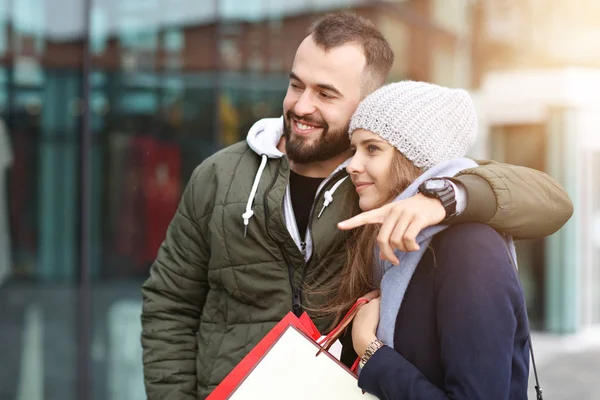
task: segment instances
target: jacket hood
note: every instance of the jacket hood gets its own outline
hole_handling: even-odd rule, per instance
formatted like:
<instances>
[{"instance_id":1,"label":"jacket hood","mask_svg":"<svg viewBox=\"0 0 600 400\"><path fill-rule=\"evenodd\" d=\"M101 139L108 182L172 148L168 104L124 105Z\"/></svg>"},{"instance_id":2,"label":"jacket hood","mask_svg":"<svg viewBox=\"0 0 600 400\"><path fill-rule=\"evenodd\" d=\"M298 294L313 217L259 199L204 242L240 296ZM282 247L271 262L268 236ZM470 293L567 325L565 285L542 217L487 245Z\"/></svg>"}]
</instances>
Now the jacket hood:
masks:
<instances>
[{"instance_id":1,"label":"jacket hood","mask_svg":"<svg viewBox=\"0 0 600 400\"><path fill-rule=\"evenodd\" d=\"M283 116L278 118L268 118L262 119L257 122L251 127L246 139L249 146L255 153L261 157L261 162L255 176L247 201L245 211L242 215L244 227L244 237L246 237L248 227L250 220L254 215L253 206L254 201L262 175L266 167L268 159L282 158L284 154L277 148L277 146L283 134ZM338 181L331 189L324 194L324 204L317 217L320 218L325 209L333 202L333 194L348 177L348 175ZM320 185L318 190L337 172L346 167L350 160L346 160L327 178ZM288 229L294 240L298 245L300 242L299 236L296 232L298 227L292 229L288 223ZM291 221L295 221L295 216L290 205L286 210L286 221ZM312 245L308 233L306 242L307 250L305 256L310 257ZM290 198L285 203L291 204L291 200L288 187L285 198Z\"/></svg>"},{"instance_id":2,"label":"jacket hood","mask_svg":"<svg viewBox=\"0 0 600 400\"><path fill-rule=\"evenodd\" d=\"M283 116L276 118L267 118L257 121L250 129L246 139L248 145L254 152L260 156L266 155L269 158L280 158L284 155L277 147L278 144L283 134Z\"/></svg>"}]
</instances>

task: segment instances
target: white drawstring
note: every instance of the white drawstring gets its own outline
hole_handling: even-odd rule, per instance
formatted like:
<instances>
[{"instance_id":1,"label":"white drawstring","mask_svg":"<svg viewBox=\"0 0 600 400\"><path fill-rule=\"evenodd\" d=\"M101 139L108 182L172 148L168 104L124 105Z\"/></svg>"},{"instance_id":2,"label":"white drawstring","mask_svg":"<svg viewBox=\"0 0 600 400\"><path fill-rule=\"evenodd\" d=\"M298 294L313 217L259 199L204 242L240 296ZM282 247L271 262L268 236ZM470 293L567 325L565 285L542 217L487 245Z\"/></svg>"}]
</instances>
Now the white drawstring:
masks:
<instances>
[{"instance_id":1,"label":"white drawstring","mask_svg":"<svg viewBox=\"0 0 600 400\"><path fill-rule=\"evenodd\" d=\"M347 176L335 183L333 187L328 191L325 192L324 197L324 203L322 208L320 212L316 218L320 218L325 209L333 200L333 195L338 188L349 176Z\"/></svg>"},{"instance_id":2,"label":"white drawstring","mask_svg":"<svg viewBox=\"0 0 600 400\"><path fill-rule=\"evenodd\" d=\"M262 160L254 180L249 197L247 203L245 212L242 215L244 223L244 238L246 237L248 225L250 220L254 214L252 207L260 181L263 172L266 166L268 158L267 155L262 155Z\"/></svg>"}]
</instances>

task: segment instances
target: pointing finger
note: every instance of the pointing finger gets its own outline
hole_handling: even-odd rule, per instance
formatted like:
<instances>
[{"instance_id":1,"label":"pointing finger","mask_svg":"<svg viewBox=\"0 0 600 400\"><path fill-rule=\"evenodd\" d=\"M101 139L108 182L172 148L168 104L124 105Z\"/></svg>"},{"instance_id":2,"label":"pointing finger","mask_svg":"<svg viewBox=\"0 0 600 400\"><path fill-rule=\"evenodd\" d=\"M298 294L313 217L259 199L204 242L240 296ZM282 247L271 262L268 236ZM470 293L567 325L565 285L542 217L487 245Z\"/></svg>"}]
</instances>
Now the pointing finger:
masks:
<instances>
[{"instance_id":1,"label":"pointing finger","mask_svg":"<svg viewBox=\"0 0 600 400\"><path fill-rule=\"evenodd\" d=\"M342 222L338 223L338 228L342 230L348 230L352 229L368 224L381 224L383 221L383 215L381 209L376 209L370 211L364 212Z\"/></svg>"}]
</instances>

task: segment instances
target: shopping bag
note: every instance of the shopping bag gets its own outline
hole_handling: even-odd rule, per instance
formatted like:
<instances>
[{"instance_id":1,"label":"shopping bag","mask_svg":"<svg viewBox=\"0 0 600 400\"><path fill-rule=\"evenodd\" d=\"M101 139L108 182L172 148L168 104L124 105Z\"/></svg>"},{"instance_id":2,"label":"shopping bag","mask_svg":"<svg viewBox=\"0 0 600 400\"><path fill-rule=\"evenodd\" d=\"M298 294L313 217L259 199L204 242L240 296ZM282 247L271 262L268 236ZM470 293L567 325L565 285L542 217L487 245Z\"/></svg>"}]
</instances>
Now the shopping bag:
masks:
<instances>
[{"instance_id":1,"label":"shopping bag","mask_svg":"<svg viewBox=\"0 0 600 400\"><path fill-rule=\"evenodd\" d=\"M330 334L319 341L321 334L305 312L300 318L289 312L232 371L208 397L207 400L229 399L234 400L252 400L256 399L273 400L287 399L291 400L302 399L320 400L345 399L369 400L377 398L362 391L357 385L357 376L326 350L348 324L347 320L353 318L354 311L350 318L346 317Z\"/></svg>"}]
</instances>

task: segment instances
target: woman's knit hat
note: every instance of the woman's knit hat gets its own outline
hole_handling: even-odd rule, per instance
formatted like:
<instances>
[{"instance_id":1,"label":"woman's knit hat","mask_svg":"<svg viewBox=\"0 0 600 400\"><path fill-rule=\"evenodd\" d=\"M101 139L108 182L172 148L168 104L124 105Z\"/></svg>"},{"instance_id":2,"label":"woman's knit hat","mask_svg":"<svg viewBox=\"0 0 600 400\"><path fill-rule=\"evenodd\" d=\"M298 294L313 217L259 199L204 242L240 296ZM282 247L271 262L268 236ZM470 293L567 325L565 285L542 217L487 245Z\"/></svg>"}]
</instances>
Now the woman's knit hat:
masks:
<instances>
[{"instance_id":1,"label":"woman's knit hat","mask_svg":"<svg viewBox=\"0 0 600 400\"><path fill-rule=\"evenodd\" d=\"M366 97L359 105L351 119L349 131L350 137L355 130L363 129L379 135L397 149L416 166L424 171L444 161L465 156L476 140L478 125L476 111L470 96L465 90L448 88L423 82L403 81L384 86Z\"/></svg>"}]
</instances>

